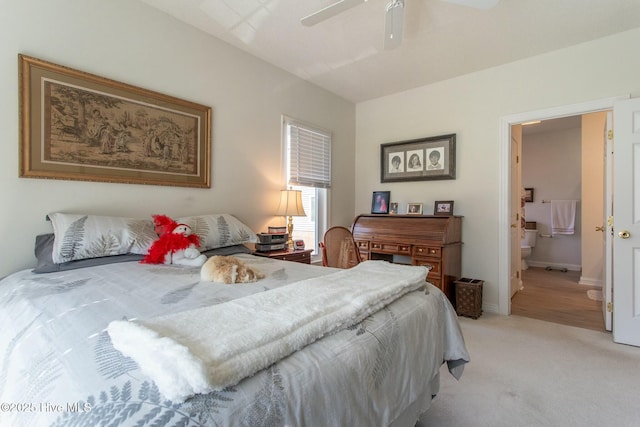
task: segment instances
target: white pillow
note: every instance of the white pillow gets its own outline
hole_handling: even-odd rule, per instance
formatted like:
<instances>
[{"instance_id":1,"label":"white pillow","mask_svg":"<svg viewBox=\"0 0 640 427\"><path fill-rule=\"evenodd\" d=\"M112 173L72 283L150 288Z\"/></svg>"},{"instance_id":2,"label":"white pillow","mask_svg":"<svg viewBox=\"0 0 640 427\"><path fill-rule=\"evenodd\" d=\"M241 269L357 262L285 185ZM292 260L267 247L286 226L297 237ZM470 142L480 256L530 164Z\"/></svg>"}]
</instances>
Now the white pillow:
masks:
<instances>
[{"instance_id":1,"label":"white pillow","mask_svg":"<svg viewBox=\"0 0 640 427\"><path fill-rule=\"evenodd\" d=\"M55 235L52 258L53 262L57 264L75 260L127 254L127 253L146 254L152 244L158 237L154 229L154 225L151 219L143 219L75 214L52 213L48 215L52 223Z\"/></svg>"},{"instance_id":2,"label":"white pillow","mask_svg":"<svg viewBox=\"0 0 640 427\"><path fill-rule=\"evenodd\" d=\"M223 247L247 243L254 243L258 241L257 236L249 227L231 215L227 214L211 214L185 217L176 219L176 222L189 225L193 233L198 235L200 240L200 251Z\"/></svg>"}]
</instances>

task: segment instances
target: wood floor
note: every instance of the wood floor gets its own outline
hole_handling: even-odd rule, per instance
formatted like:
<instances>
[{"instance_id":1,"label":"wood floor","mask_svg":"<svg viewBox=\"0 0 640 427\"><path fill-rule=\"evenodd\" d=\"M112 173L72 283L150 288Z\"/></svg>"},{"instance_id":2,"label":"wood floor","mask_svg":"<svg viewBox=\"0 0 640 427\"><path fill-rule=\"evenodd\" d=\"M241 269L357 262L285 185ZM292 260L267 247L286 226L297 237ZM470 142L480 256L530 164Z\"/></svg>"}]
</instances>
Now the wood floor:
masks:
<instances>
[{"instance_id":1,"label":"wood floor","mask_svg":"<svg viewBox=\"0 0 640 427\"><path fill-rule=\"evenodd\" d=\"M601 331L605 331L601 301L596 301L587 297L587 289L601 290L600 288L578 284L580 272L572 271L563 272L555 270L547 271L543 268L532 267L522 271L524 289L516 293L512 299L512 314L562 324Z\"/></svg>"}]
</instances>

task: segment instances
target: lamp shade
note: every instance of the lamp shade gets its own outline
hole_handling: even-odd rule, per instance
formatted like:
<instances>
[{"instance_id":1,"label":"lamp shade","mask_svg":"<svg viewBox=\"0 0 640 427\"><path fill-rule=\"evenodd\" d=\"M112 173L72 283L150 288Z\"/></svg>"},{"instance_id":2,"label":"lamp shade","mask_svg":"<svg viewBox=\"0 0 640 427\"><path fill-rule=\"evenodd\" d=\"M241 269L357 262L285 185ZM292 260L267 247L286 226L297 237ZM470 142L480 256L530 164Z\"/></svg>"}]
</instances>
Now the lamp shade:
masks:
<instances>
[{"instance_id":1,"label":"lamp shade","mask_svg":"<svg viewBox=\"0 0 640 427\"><path fill-rule=\"evenodd\" d=\"M277 210L276 215L281 216L306 216L303 206L302 199L302 192L298 190L281 190L281 197L279 206Z\"/></svg>"}]
</instances>

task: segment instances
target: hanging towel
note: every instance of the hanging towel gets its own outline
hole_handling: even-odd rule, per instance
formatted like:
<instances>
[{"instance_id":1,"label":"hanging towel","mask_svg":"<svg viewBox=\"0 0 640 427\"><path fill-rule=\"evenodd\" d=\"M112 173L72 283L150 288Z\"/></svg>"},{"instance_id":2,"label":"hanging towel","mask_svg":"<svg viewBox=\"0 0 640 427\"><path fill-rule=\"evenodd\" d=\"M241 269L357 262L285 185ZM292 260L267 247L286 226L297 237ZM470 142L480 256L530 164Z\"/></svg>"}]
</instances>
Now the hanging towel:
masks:
<instances>
[{"instance_id":1,"label":"hanging towel","mask_svg":"<svg viewBox=\"0 0 640 427\"><path fill-rule=\"evenodd\" d=\"M551 200L551 218L552 234L572 235L575 231L576 200Z\"/></svg>"}]
</instances>

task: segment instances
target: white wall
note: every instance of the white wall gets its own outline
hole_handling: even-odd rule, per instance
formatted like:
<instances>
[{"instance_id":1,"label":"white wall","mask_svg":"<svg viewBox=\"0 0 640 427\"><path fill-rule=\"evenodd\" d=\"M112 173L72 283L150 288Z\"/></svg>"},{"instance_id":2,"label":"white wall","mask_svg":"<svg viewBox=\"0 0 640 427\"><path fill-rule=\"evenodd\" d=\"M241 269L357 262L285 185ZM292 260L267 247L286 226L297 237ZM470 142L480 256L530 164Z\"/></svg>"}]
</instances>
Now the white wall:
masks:
<instances>
[{"instance_id":1,"label":"white wall","mask_svg":"<svg viewBox=\"0 0 640 427\"><path fill-rule=\"evenodd\" d=\"M524 136L522 147L522 186L526 188L534 188L534 202L525 204L525 221L536 221L538 233L536 244L527 263L532 266L563 268L579 271L581 267L582 252L581 245L582 204L581 195L582 185L581 162L582 140L580 126L570 129L537 133ZM551 203L543 203L543 201L570 199L578 200L574 235L555 235L551 237L541 237L551 235Z\"/></svg>"},{"instance_id":2,"label":"white wall","mask_svg":"<svg viewBox=\"0 0 640 427\"><path fill-rule=\"evenodd\" d=\"M358 104L356 110L356 212L366 212L370 209L371 192L375 190L389 190L393 201L423 201L428 207L436 200L455 200L455 213L463 216L463 249L462 272L464 276L485 280L483 304L487 310L505 312L509 310L499 306L499 277L506 277L499 274L498 226L501 171L498 166L500 151L500 119L505 116L627 94L636 95L640 93L640 57L635 54L635 48L640 42L640 30L633 30L588 43L404 92ZM380 143L447 134L457 133L457 180L380 184Z\"/></svg>"},{"instance_id":3,"label":"white wall","mask_svg":"<svg viewBox=\"0 0 640 427\"><path fill-rule=\"evenodd\" d=\"M349 225L353 217L355 105L267 64L137 1L127 0L0 0L0 142L3 154L0 160L0 234L4 243L0 249L0 277L18 269L34 266L33 245L35 234L52 231L44 215L53 211L144 217L154 213L173 215L225 212L234 214L257 231L265 229L268 224L283 223L283 219L271 216L277 205L280 186L281 136L281 115L285 114L333 131L333 179L336 184L331 192L332 223ZM27 55L213 107L212 188L202 189L18 178L18 52Z\"/></svg>"}]
</instances>

